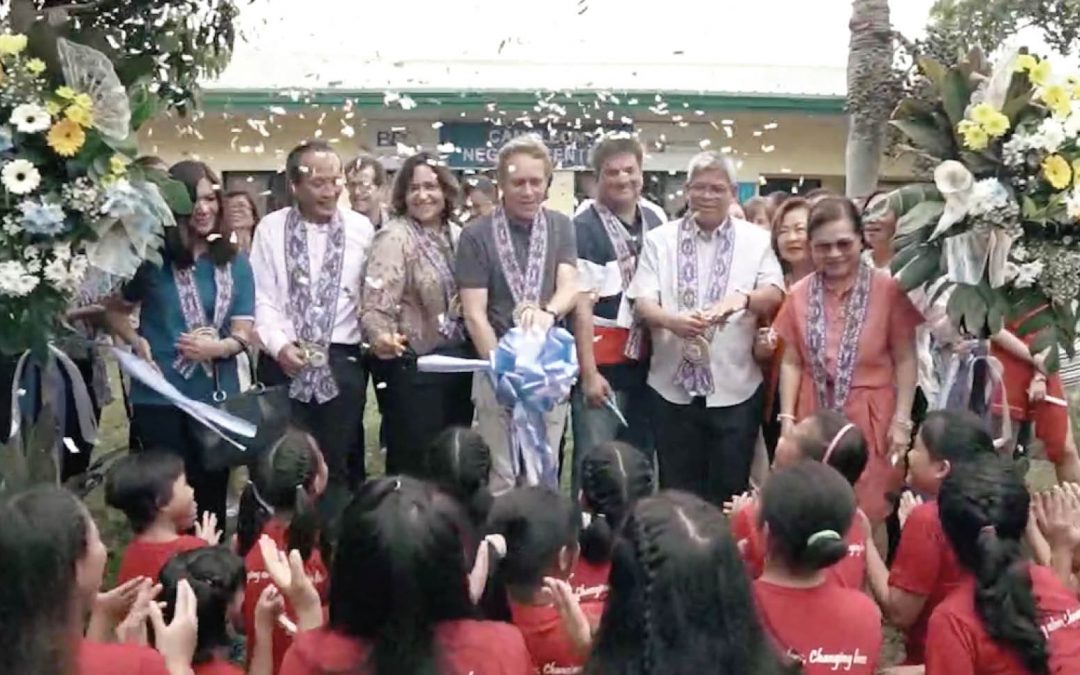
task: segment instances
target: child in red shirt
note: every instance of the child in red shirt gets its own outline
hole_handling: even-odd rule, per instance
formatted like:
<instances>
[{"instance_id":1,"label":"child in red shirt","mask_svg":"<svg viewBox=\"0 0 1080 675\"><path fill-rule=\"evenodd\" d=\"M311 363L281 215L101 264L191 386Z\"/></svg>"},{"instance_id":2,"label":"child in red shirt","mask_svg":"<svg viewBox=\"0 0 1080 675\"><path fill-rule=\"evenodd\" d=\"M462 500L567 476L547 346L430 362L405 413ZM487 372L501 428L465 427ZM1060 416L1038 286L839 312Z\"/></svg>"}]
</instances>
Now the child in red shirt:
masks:
<instances>
[{"instance_id":1,"label":"child in red shirt","mask_svg":"<svg viewBox=\"0 0 1080 675\"><path fill-rule=\"evenodd\" d=\"M243 606L244 625L254 627L256 605L264 588L272 583L259 547L255 545L261 536L266 535L283 551L298 550L304 562L304 568L323 601L327 596L328 573L319 548L319 520L314 503L326 488L328 474L327 467L313 437L292 428L267 451L251 469L250 480L241 497L237 526L238 553L243 556L246 573ZM273 634L273 670L278 672L292 638L280 625L276 625ZM255 631L247 631L248 659L254 653ZM293 607L286 602L286 615L295 623L296 615Z\"/></svg>"},{"instance_id":2,"label":"child in red shirt","mask_svg":"<svg viewBox=\"0 0 1080 675\"><path fill-rule=\"evenodd\" d=\"M469 533L470 523L459 503L426 483L408 477L375 479L365 483L343 513L331 576L328 627L299 633L285 657L280 675L313 675L331 672L361 672L365 666L378 673L448 672L478 675L532 675L532 665L519 629L508 624L474 620L475 610L467 588L466 544L462 536Z\"/></svg>"},{"instance_id":3,"label":"child in red shirt","mask_svg":"<svg viewBox=\"0 0 1080 675\"><path fill-rule=\"evenodd\" d=\"M861 431L841 414L832 410L822 409L798 423L789 436L782 437L778 443L774 463L774 469L781 469L795 465L805 460L824 463L836 469L853 487L862 474L868 459L866 440ZM732 531L751 576L757 579L763 571L766 554L766 547L761 528L759 503L744 498L731 516ZM849 553L825 571L828 578L845 588L860 590L864 587L866 578L866 532L854 521L844 532Z\"/></svg>"},{"instance_id":4,"label":"child in red shirt","mask_svg":"<svg viewBox=\"0 0 1080 675\"><path fill-rule=\"evenodd\" d=\"M929 501L915 507L905 521L891 571L887 569L875 546L868 546L868 570L873 594L892 624L906 631L906 665L923 664L927 622L934 609L966 576L944 538L936 504ZM932 498L936 496L943 481L957 465L985 455L995 455L993 440L982 421L967 411L942 410L931 412L923 423L908 456L908 484L916 490Z\"/></svg>"},{"instance_id":5,"label":"child in red shirt","mask_svg":"<svg viewBox=\"0 0 1080 675\"><path fill-rule=\"evenodd\" d=\"M585 525L579 534L580 554L568 582L579 601L603 603L607 599L609 574L615 533L637 500L650 495L654 491L653 470L652 464L644 453L623 442L613 441L599 444L590 450L582 460L582 483L580 499Z\"/></svg>"},{"instance_id":6,"label":"child in red shirt","mask_svg":"<svg viewBox=\"0 0 1080 675\"><path fill-rule=\"evenodd\" d=\"M122 511L127 517L135 536L124 552L118 575L118 584L141 576L157 581L159 571L173 554L218 543L221 534L216 531L216 518L208 514L202 523L197 523L197 508L192 487L187 483L183 461L174 454L156 451L128 454L113 464L106 478L105 498L107 505ZM182 534L194 528L199 536Z\"/></svg>"},{"instance_id":7,"label":"child in red shirt","mask_svg":"<svg viewBox=\"0 0 1080 675\"><path fill-rule=\"evenodd\" d=\"M781 652L802 663L805 675L822 675L839 671L868 675L875 673L883 639L880 611L871 599L859 590L848 589L829 582L825 570L848 555L848 545L840 533L850 526L856 511L855 494L849 482L832 468L816 462L802 462L772 475L764 487L761 499L761 519L766 529L767 557L763 574L753 585L761 622Z\"/></svg>"},{"instance_id":8,"label":"child in red shirt","mask_svg":"<svg viewBox=\"0 0 1080 675\"><path fill-rule=\"evenodd\" d=\"M241 608L244 602L244 564L241 558L224 547L214 546L178 553L171 558L161 570L162 598L166 604L165 617L170 618L175 610L178 582L185 578L196 594L198 612L198 637L192 664L195 675L243 675L244 670L228 661L229 652L235 635L242 630Z\"/></svg>"},{"instance_id":9,"label":"child in red shirt","mask_svg":"<svg viewBox=\"0 0 1080 675\"><path fill-rule=\"evenodd\" d=\"M699 675L706 673L777 675L784 671L755 613L750 584L721 510L697 497L680 491L665 491L637 502L621 530L613 554L608 603L591 649L589 663L590 673L652 673L668 675Z\"/></svg>"},{"instance_id":10,"label":"child in red shirt","mask_svg":"<svg viewBox=\"0 0 1080 675\"><path fill-rule=\"evenodd\" d=\"M580 673L588 656L576 648L562 623L552 595L544 586L545 578L568 579L579 553L578 537L580 515L572 500L556 491L537 486L514 489L497 498L489 517L489 533L503 536L506 543L506 554L497 564L491 592L502 597L512 623L520 629L537 673ZM603 603L582 602L582 610L597 624L603 611Z\"/></svg>"},{"instance_id":11,"label":"child in red shirt","mask_svg":"<svg viewBox=\"0 0 1080 675\"><path fill-rule=\"evenodd\" d=\"M72 493L54 486L41 486L0 498L0 571L5 585L0 606L0 673L60 673L78 675L111 675L118 672L139 675L190 675L191 650L185 647L195 635L194 599L185 583L181 588L182 603L177 617L166 627L153 601L148 582L142 585L124 625L144 623L147 611L154 622L157 650L129 644L102 644L83 637L88 613L91 627L111 623L98 615L109 610L98 598L108 554L97 527L82 503ZM115 625L107 629L115 639Z\"/></svg>"},{"instance_id":12,"label":"child in red shirt","mask_svg":"<svg viewBox=\"0 0 1080 675\"><path fill-rule=\"evenodd\" d=\"M931 614L926 649L926 675L1026 675L1030 673L1080 673L1080 604L1074 591L1066 587L1050 570L1024 561L1020 547L1029 516L1030 497L1020 473L1008 458L988 457L954 467L944 482L938 499L941 521L946 537L964 569L971 573Z\"/></svg>"}]
</instances>

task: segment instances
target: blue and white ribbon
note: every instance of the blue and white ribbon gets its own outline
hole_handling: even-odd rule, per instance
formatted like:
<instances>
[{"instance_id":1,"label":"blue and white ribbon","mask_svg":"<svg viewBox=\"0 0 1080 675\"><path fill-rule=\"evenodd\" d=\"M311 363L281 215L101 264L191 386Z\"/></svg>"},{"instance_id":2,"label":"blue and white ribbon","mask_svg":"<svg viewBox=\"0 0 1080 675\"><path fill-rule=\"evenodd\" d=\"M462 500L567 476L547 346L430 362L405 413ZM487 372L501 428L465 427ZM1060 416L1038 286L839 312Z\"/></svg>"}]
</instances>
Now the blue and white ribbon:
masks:
<instances>
[{"instance_id":1,"label":"blue and white ribbon","mask_svg":"<svg viewBox=\"0 0 1080 675\"><path fill-rule=\"evenodd\" d=\"M545 334L514 328L501 339L488 362L444 357L420 357L417 369L428 372L454 372L487 370L492 380L498 402L510 410L510 450L518 482L530 485L541 484L557 489L559 484L557 450L549 444L544 415L566 400L579 372L573 336L564 329L555 328Z\"/></svg>"}]
</instances>

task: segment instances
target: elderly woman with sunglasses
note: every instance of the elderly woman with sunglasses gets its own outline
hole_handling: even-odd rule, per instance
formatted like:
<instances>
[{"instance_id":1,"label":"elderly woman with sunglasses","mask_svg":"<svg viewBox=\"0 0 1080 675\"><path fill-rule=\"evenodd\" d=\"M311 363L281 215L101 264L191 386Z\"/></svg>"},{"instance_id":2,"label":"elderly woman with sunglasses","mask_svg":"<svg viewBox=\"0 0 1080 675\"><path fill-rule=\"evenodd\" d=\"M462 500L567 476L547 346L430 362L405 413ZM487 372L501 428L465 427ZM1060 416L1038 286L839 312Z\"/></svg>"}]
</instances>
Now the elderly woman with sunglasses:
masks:
<instances>
[{"instance_id":1,"label":"elderly woman with sunglasses","mask_svg":"<svg viewBox=\"0 0 1080 675\"><path fill-rule=\"evenodd\" d=\"M823 407L840 411L859 426L871 446L868 464L856 487L859 505L874 523L882 522L891 508L886 494L898 488L903 478L901 460L910 442L912 427L910 416L917 377L915 330L925 319L887 272L876 271L861 259L863 236L861 219L854 205L844 197L829 197L812 206L807 230L814 271L793 286L773 328L786 345L780 372L780 419L786 434L795 423Z\"/></svg>"}]
</instances>

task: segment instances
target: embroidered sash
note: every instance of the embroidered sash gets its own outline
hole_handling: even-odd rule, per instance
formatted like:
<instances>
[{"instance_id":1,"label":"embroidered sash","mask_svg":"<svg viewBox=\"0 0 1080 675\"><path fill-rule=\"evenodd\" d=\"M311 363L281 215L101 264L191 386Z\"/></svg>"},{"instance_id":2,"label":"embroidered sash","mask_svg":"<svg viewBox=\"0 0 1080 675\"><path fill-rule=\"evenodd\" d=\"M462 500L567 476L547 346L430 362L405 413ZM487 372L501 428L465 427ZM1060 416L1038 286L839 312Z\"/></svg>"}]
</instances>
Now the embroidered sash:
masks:
<instances>
[{"instance_id":1,"label":"embroidered sash","mask_svg":"<svg viewBox=\"0 0 1080 675\"><path fill-rule=\"evenodd\" d=\"M716 249L710 281L704 298L699 298L698 241L701 232L691 217L687 215L679 225L679 243L677 251L677 294L679 312L692 311L710 306L726 295L734 248L734 228L730 220L725 221L712 236L716 237ZM716 328L711 326L704 335L685 343L683 357L675 373L675 382L692 396L707 396L715 390L708 350Z\"/></svg>"},{"instance_id":2,"label":"embroidered sash","mask_svg":"<svg viewBox=\"0 0 1080 675\"><path fill-rule=\"evenodd\" d=\"M497 255L516 307L515 318L520 314L519 310L526 305L535 305L539 303L543 284L543 271L547 252L548 232L546 217L541 207L533 221L529 242L526 269L522 271L515 253L509 229L509 224L504 209L500 207L493 212L492 219Z\"/></svg>"},{"instance_id":3,"label":"embroidered sash","mask_svg":"<svg viewBox=\"0 0 1080 675\"><path fill-rule=\"evenodd\" d=\"M413 232L420 254L435 270L442 288L446 309L439 317L439 333L448 340L459 340L464 338L464 326L457 286L454 273L455 262L453 252L453 239L449 224L445 224L445 240L442 232L435 232L423 227L415 221L409 220L410 226Z\"/></svg>"},{"instance_id":4,"label":"embroidered sash","mask_svg":"<svg viewBox=\"0 0 1080 675\"><path fill-rule=\"evenodd\" d=\"M311 359L290 385L290 398L309 403L313 398L320 404L336 398L339 392L327 356L335 319L345 251L345 224L340 212L336 212L330 223L324 226L328 228L325 253L318 279L313 289L307 231L298 209L292 208L287 216L284 230L285 242L285 259L288 276L288 313L293 323L298 339L305 349L315 352L322 351L323 358Z\"/></svg>"},{"instance_id":5,"label":"embroidered sash","mask_svg":"<svg viewBox=\"0 0 1080 675\"><path fill-rule=\"evenodd\" d=\"M622 280L622 287L624 294L629 286L636 270L637 264L637 258L631 250L629 242L631 237L623 224L614 213L597 201L593 206L599 216L615 252ZM646 333L644 324L639 318L635 316L623 354L630 359L638 360L642 358ZM644 237L646 227L643 215L642 222L642 237Z\"/></svg>"},{"instance_id":6,"label":"embroidered sash","mask_svg":"<svg viewBox=\"0 0 1080 675\"><path fill-rule=\"evenodd\" d=\"M188 333L202 333L216 338L220 336L232 304L233 287L232 264L228 263L214 268L215 297L212 321L208 324L194 277L194 266L182 269L173 266L173 274L180 302L180 307ZM212 364L206 362L200 363L186 359L179 352L173 362L173 367L184 379L189 379L200 365L208 376L212 376Z\"/></svg>"},{"instance_id":7,"label":"embroidered sash","mask_svg":"<svg viewBox=\"0 0 1080 675\"><path fill-rule=\"evenodd\" d=\"M811 374L815 387L819 406L842 412L849 396L856 364L860 337L868 309L873 270L866 263L860 263L856 284L844 305L844 327L837 357L836 373L828 374L825 362L827 323L822 276L816 272L810 280L807 316L806 343L810 358Z\"/></svg>"}]
</instances>

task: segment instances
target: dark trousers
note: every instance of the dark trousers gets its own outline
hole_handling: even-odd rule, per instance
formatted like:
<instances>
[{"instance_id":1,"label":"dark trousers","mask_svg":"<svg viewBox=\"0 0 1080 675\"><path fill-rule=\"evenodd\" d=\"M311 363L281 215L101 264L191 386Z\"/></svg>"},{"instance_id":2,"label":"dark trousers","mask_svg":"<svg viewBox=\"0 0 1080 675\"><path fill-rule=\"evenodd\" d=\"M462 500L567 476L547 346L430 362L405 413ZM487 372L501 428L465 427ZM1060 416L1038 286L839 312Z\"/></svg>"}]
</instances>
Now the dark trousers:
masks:
<instances>
[{"instance_id":1,"label":"dark trousers","mask_svg":"<svg viewBox=\"0 0 1080 675\"><path fill-rule=\"evenodd\" d=\"M350 492L366 478L365 466L363 417L366 401L366 375L360 347L356 345L335 345L329 348L329 365L339 389L338 395L326 403L291 401L291 423L312 434L320 448L329 471L329 483L320 504L320 510L327 522L333 523L348 501ZM290 383L289 379L274 360L262 353L259 364L259 380L268 386Z\"/></svg>"},{"instance_id":2,"label":"dark trousers","mask_svg":"<svg viewBox=\"0 0 1080 675\"><path fill-rule=\"evenodd\" d=\"M763 388L759 388L749 399L737 405L726 407L706 407L704 398L697 398L687 405L672 404L653 391L656 443L661 489L677 489L693 493L719 506L730 497L747 490L755 445L762 415Z\"/></svg>"},{"instance_id":3,"label":"dark trousers","mask_svg":"<svg viewBox=\"0 0 1080 675\"><path fill-rule=\"evenodd\" d=\"M208 471L203 467L198 440L194 433L197 422L182 410L171 405L156 405L134 404L130 430L130 446L133 451L159 450L173 453L183 459L187 481L193 488L200 515L205 510L215 514L221 527L226 523L226 499L229 470Z\"/></svg>"},{"instance_id":4,"label":"dark trousers","mask_svg":"<svg viewBox=\"0 0 1080 675\"><path fill-rule=\"evenodd\" d=\"M473 373L450 374L417 372L415 358L406 357L389 360L377 360L372 363L372 379L387 385L377 390L383 394L383 414L382 427L386 435L386 475L406 474L421 477L425 476L424 457L428 448L439 433L452 426L471 427L474 412L471 394Z\"/></svg>"},{"instance_id":5,"label":"dark trousers","mask_svg":"<svg viewBox=\"0 0 1080 675\"><path fill-rule=\"evenodd\" d=\"M365 379L365 391L367 387L368 376L374 385L374 392L380 419L378 436L380 448L387 449L387 430L385 420L386 416L387 396L386 392L387 388L381 378L380 359L369 351L364 355ZM362 437L361 442L364 445Z\"/></svg>"},{"instance_id":6,"label":"dark trousers","mask_svg":"<svg viewBox=\"0 0 1080 675\"><path fill-rule=\"evenodd\" d=\"M61 437L71 438L81 452L75 454L65 445L60 445L60 478L62 482L85 472L89 465L94 447L82 435L78 421L72 387L67 371L62 368L59 371L65 383L65 404L64 427ZM0 359L0 434L6 442L11 426L11 393L18 357L3 355ZM73 359L87 388L95 418L100 420L100 408L92 386L93 364L90 359ZM20 402L20 409L30 420L35 420L41 411L40 397L33 398L24 397ZM24 382L41 382L40 370L29 363L24 372ZM29 433L30 428L23 428L22 433ZM36 390L36 384L27 388Z\"/></svg>"}]
</instances>

